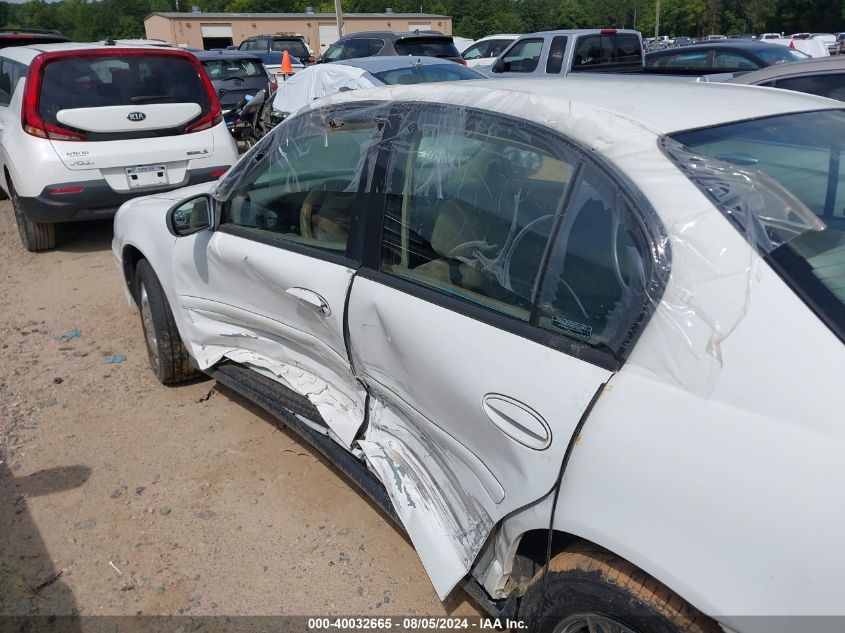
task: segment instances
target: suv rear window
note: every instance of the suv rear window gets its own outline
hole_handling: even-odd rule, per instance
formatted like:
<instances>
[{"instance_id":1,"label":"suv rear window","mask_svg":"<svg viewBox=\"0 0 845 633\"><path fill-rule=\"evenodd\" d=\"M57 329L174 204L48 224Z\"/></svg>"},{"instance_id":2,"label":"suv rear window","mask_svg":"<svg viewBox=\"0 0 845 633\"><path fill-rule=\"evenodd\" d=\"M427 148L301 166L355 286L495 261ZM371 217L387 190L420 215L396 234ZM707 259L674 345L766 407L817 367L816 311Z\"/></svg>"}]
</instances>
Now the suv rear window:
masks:
<instances>
[{"instance_id":1,"label":"suv rear window","mask_svg":"<svg viewBox=\"0 0 845 633\"><path fill-rule=\"evenodd\" d=\"M245 78L266 77L266 72L262 64L258 60L252 59L221 59L203 61L203 66L212 81L222 81L237 78Z\"/></svg>"},{"instance_id":2,"label":"suv rear window","mask_svg":"<svg viewBox=\"0 0 845 633\"><path fill-rule=\"evenodd\" d=\"M451 39L425 38L406 38L396 42L395 47L397 54L402 55L424 56L446 58L459 58L460 54Z\"/></svg>"},{"instance_id":3,"label":"suv rear window","mask_svg":"<svg viewBox=\"0 0 845 633\"><path fill-rule=\"evenodd\" d=\"M588 71L592 72L605 71L628 67L638 67L642 65L642 50L638 36L631 34L598 34L578 37L572 65L572 71Z\"/></svg>"},{"instance_id":4,"label":"suv rear window","mask_svg":"<svg viewBox=\"0 0 845 633\"><path fill-rule=\"evenodd\" d=\"M38 104L39 115L48 123L58 125L57 113L62 110L127 105L173 103L196 103L201 107L200 117L208 113L211 106L210 99L200 76L192 62L180 56L150 53L150 55L133 55L108 57L101 55L89 58L77 57L53 61L45 66L41 82ZM172 129L148 132L142 136L151 136L173 133Z\"/></svg>"},{"instance_id":5,"label":"suv rear window","mask_svg":"<svg viewBox=\"0 0 845 633\"><path fill-rule=\"evenodd\" d=\"M274 39L272 43L271 50L276 52L280 52L287 50L290 55L306 62L310 54L301 39Z\"/></svg>"}]
</instances>

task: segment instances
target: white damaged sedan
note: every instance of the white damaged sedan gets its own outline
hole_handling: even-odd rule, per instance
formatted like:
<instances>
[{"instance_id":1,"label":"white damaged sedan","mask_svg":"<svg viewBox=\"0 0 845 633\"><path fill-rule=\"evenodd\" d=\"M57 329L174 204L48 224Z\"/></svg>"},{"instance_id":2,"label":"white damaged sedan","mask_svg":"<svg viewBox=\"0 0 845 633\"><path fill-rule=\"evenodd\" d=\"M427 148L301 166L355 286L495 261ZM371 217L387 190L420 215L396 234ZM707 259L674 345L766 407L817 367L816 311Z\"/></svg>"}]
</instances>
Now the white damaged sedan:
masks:
<instances>
[{"instance_id":1,"label":"white damaged sedan","mask_svg":"<svg viewBox=\"0 0 845 633\"><path fill-rule=\"evenodd\" d=\"M113 247L131 303L138 305L152 369L164 384L206 373L272 412L324 454L407 532L441 598L460 585L493 615L522 618L530 630L557 633L841 630L845 618L842 584L845 452L844 395L834 384L845 368L845 179L841 166L845 123L843 104L803 94L740 86L584 77L560 82L502 81L386 88L337 94L293 115L245 155L218 183L132 200L117 212Z\"/></svg>"}]
</instances>

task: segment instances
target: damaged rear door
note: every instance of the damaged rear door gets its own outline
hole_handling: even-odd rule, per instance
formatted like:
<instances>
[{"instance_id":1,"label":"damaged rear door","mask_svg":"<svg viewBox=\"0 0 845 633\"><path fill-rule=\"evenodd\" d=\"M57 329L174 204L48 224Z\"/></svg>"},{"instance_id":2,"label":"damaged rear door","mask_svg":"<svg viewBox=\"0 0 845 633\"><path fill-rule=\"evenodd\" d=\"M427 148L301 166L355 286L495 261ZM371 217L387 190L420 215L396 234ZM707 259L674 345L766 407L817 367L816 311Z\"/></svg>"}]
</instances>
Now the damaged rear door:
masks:
<instances>
[{"instance_id":1,"label":"damaged rear door","mask_svg":"<svg viewBox=\"0 0 845 633\"><path fill-rule=\"evenodd\" d=\"M219 224L215 230L176 240L174 256L174 279L180 305L189 319L191 352L204 369L225 358L247 366L274 379L307 397L316 407L336 438L348 448L364 419L365 390L352 374L344 336L344 314L348 290L358 264L349 251L358 224L353 219L363 202L358 190L378 134L375 109L349 108L331 111L312 111L289 121L247 155L220 185L214 194L221 199Z\"/></svg>"},{"instance_id":2,"label":"damaged rear door","mask_svg":"<svg viewBox=\"0 0 845 633\"><path fill-rule=\"evenodd\" d=\"M564 454L579 420L633 338L632 329L643 311L649 252L644 235L612 180L556 135L520 120L455 107L408 105L385 162L387 190L379 248L369 253L352 287L348 313L354 364L371 392L369 424L359 445L386 488L441 598L467 573L495 524L508 514L545 496L555 487Z\"/></svg>"}]
</instances>

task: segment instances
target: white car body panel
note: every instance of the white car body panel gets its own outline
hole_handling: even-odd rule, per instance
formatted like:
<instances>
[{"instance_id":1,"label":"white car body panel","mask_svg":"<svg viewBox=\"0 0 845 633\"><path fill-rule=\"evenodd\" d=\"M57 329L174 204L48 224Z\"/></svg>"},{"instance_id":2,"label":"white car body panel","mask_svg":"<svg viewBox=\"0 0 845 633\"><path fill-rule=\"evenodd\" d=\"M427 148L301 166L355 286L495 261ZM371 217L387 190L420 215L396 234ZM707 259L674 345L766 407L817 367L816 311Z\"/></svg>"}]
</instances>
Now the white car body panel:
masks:
<instances>
[{"instance_id":1,"label":"white car body panel","mask_svg":"<svg viewBox=\"0 0 845 633\"><path fill-rule=\"evenodd\" d=\"M610 377L610 372L585 362L368 279L357 278L349 302L349 328L357 335L353 340L353 363L377 401L362 447L386 487L439 595L443 598L468 571L493 526L506 515L546 494L554 486L571 434L598 388ZM497 393L532 409L547 425L548 447L542 450L530 447L508 434L525 426L513 416L499 427L484 410L483 401ZM566 376L567 389L548 389L540 376ZM390 455L403 464L398 469L383 465L391 462Z\"/></svg>"},{"instance_id":2,"label":"white car body panel","mask_svg":"<svg viewBox=\"0 0 845 633\"><path fill-rule=\"evenodd\" d=\"M549 528L552 489L574 426L602 382L607 384L575 441L554 517L554 528L593 541L626 558L731 629L745 633L795 630L795 621L744 617L780 614L806 616L845 615L838 574L845 558L838 536L845 514L840 498L845 430L841 422L842 392L833 388L845 362L842 343L756 254L743 237L657 147L664 133L789 112L840 108L836 102L798 93L778 93L741 86L651 81L643 78L581 78L553 81L498 81L494 87L467 82L456 92L452 86L404 86L337 94L314 105L395 99L469 106L535 121L579 141L624 173L656 210L666 230L672 265L669 282L627 363L615 374L367 279L339 266L274 249L272 262L250 241L206 267L194 263L195 243L233 236L209 231L175 241L164 226L164 212L174 198L150 197L125 204L115 219L115 254L131 243L151 260L174 310L180 331L203 368L226 356L260 367L289 385L288 367L304 363L356 405L348 411L363 412L363 391L348 367L339 323L318 319L287 299L283 291L307 279L333 304L350 283L351 365L372 391L369 426L357 444L385 485L439 593L444 596L469 566L493 597L503 597L519 539L529 530ZM481 399L488 393L504 394L528 405L549 422L554 438L548 450L522 448L488 424L484 433L473 417L483 412ZM226 324L220 315L201 323L194 300L208 303L234 291L255 302L237 309L298 324L300 346L310 335L324 342L280 356L278 339L295 334L262 320ZM353 414L331 429L350 448L357 430ZM801 630L837 630L836 620L801 622ZM481 534L496 529L485 545ZM567 376L567 390L554 377Z\"/></svg>"},{"instance_id":3,"label":"white car body panel","mask_svg":"<svg viewBox=\"0 0 845 633\"><path fill-rule=\"evenodd\" d=\"M334 432L346 446L350 445L364 418L365 393L351 372L343 337L343 306L354 271L343 266L315 259L218 231L200 233L178 240L173 250L175 303L183 314L184 337L202 370L226 357L271 371L284 383L311 400ZM331 310L330 315L323 315L288 291L295 288L307 288L324 297ZM205 271L206 275L196 275L197 267Z\"/></svg>"},{"instance_id":4,"label":"white car body panel","mask_svg":"<svg viewBox=\"0 0 845 633\"><path fill-rule=\"evenodd\" d=\"M771 38L764 40L768 43L778 44L786 46L802 52L814 58L825 57L831 56L825 42L819 39L792 39L788 38Z\"/></svg>"},{"instance_id":5,"label":"white car body panel","mask_svg":"<svg viewBox=\"0 0 845 633\"><path fill-rule=\"evenodd\" d=\"M175 103L173 104L151 104L86 108L77 108L59 111L56 116L59 122L80 129L95 132L116 132L145 131L173 127L185 124L199 115L201 111L199 104L193 103ZM139 121L130 121L130 115L142 113L145 117Z\"/></svg>"}]
</instances>

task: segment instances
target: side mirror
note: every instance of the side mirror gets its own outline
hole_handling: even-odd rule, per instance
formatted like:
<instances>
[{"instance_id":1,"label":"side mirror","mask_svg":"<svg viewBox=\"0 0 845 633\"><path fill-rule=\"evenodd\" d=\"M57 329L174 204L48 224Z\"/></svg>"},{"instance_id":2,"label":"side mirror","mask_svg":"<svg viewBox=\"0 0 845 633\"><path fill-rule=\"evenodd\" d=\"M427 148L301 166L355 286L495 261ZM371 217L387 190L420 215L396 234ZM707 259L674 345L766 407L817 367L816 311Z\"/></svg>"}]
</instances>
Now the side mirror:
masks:
<instances>
[{"instance_id":1,"label":"side mirror","mask_svg":"<svg viewBox=\"0 0 845 633\"><path fill-rule=\"evenodd\" d=\"M176 237L181 237L193 234L213 227L214 219L212 211L213 207L213 201L209 195L204 194L180 202L169 210L166 217L168 230Z\"/></svg>"},{"instance_id":2,"label":"side mirror","mask_svg":"<svg viewBox=\"0 0 845 633\"><path fill-rule=\"evenodd\" d=\"M506 62L502 59L497 59L492 68L492 72L498 73L506 72Z\"/></svg>"}]
</instances>

